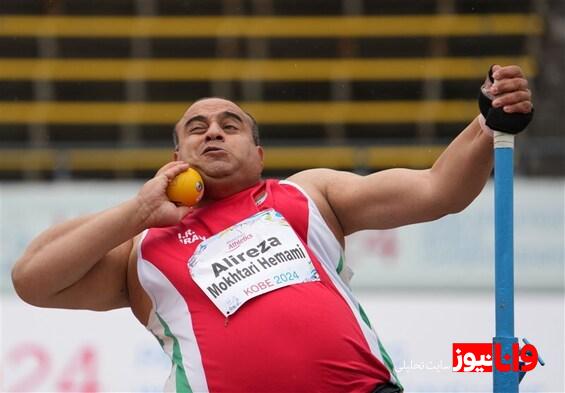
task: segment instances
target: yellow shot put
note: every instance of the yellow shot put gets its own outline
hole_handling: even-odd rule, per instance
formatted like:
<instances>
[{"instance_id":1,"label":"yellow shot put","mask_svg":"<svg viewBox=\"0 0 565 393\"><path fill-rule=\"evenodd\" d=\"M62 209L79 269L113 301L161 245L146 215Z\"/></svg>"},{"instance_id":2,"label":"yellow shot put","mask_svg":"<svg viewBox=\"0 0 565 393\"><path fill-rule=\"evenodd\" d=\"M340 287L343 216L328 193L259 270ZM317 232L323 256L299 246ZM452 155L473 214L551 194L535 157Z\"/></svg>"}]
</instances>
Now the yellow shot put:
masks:
<instances>
[{"instance_id":1,"label":"yellow shot put","mask_svg":"<svg viewBox=\"0 0 565 393\"><path fill-rule=\"evenodd\" d=\"M192 168L190 168L176 176L169 184L166 191L168 198L173 202L179 203L186 206L192 206L198 203L201 199L204 193L204 183L199 173Z\"/></svg>"}]
</instances>

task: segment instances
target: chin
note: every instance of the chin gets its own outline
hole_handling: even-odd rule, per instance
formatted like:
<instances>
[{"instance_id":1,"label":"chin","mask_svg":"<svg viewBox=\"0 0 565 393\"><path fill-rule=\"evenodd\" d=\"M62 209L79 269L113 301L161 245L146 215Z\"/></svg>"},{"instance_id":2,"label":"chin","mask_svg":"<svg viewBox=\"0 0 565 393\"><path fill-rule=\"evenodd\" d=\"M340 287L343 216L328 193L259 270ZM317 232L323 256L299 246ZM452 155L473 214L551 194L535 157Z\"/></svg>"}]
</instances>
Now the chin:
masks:
<instances>
[{"instance_id":1,"label":"chin","mask_svg":"<svg viewBox=\"0 0 565 393\"><path fill-rule=\"evenodd\" d=\"M216 179L227 178L232 176L236 172L234 168L223 165L209 165L201 168L201 174L205 177Z\"/></svg>"}]
</instances>

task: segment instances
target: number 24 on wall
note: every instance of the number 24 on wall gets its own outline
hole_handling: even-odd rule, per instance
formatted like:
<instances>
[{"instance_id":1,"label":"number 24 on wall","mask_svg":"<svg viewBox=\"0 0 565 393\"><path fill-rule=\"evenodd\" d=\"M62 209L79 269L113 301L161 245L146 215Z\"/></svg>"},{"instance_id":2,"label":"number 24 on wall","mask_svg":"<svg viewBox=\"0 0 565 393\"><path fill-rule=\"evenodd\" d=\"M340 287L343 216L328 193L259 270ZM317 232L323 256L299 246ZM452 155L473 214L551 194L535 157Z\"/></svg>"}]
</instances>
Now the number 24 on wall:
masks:
<instances>
[{"instance_id":1,"label":"number 24 on wall","mask_svg":"<svg viewBox=\"0 0 565 393\"><path fill-rule=\"evenodd\" d=\"M44 386L52 376L53 363L52 359L47 350L40 345L33 343L20 343L7 352L0 367L0 387L2 391L13 392L30 392L48 389L52 389L58 392L88 392L95 393L99 391L96 349L89 346L83 346L73 353L70 359L56 376L53 386Z\"/></svg>"}]
</instances>

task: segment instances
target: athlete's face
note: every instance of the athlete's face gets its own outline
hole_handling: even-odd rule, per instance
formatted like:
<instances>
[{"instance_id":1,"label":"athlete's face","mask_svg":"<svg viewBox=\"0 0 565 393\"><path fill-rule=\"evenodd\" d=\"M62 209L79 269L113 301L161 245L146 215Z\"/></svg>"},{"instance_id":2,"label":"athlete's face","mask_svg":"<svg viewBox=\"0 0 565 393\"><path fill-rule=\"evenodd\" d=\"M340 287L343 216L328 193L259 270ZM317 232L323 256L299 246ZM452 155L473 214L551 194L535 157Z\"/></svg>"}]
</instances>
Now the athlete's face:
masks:
<instances>
[{"instance_id":1,"label":"athlete's face","mask_svg":"<svg viewBox=\"0 0 565 393\"><path fill-rule=\"evenodd\" d=\"M201 173L206 183L220 180L252 184L260 178L263 166L263 151L261 147L254 144L252 133L252 121L244 111L231 101L217 98L211 98L199 101L190 106L176 126L176 130L179 143L175 158L189 163Z\"/></svg>"}]
</instances>

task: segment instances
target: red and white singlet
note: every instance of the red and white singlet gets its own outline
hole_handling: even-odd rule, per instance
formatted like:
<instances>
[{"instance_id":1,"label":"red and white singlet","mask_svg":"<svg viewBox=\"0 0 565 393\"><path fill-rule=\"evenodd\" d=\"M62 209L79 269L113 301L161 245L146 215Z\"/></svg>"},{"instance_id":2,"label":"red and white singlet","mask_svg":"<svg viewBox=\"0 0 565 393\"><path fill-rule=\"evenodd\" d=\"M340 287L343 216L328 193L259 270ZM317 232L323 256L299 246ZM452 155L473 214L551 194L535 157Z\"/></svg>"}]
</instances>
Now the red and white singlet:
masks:
<instances>
[{"instance_id":1,"label":"red and white singlet","mask_svg":"<svg viewBox=\"0 0 565 393\"><path fill-rule=\"evenodd\" d=\"M344 265L344 252L311 199L296 185L287 181L267 180L227 198L196 210L175 227L153 228L144 232L138 248L138 273L141 284L152 300L153 306L147 327L156 337L172 361L172 371L165 387L166 391L189 392L330 392L369 393L379 384L389 382L396 383L392 363L361 307L340 275Z\"/></svg>"}]
</instances>

